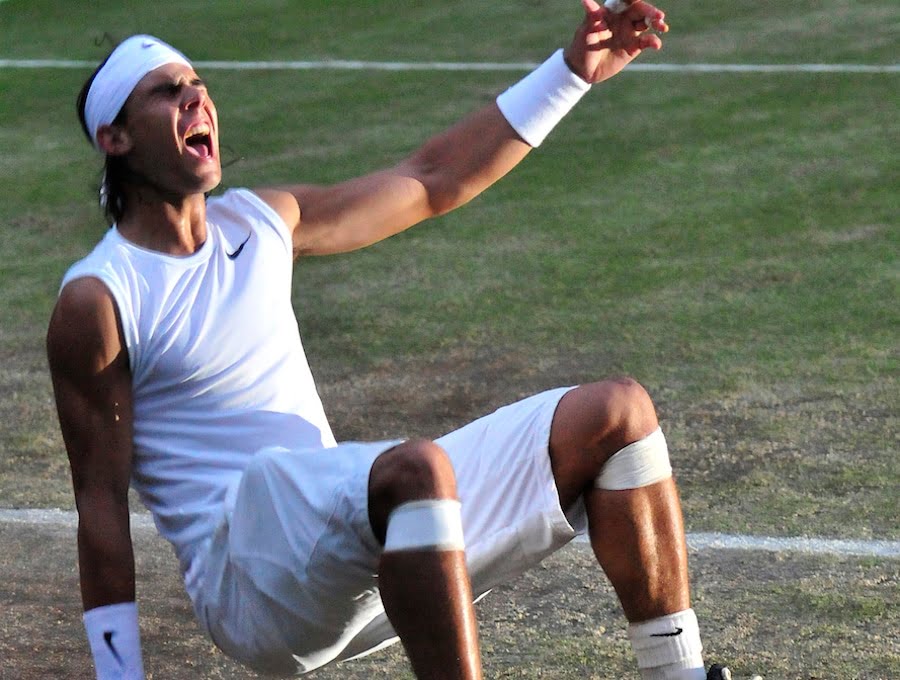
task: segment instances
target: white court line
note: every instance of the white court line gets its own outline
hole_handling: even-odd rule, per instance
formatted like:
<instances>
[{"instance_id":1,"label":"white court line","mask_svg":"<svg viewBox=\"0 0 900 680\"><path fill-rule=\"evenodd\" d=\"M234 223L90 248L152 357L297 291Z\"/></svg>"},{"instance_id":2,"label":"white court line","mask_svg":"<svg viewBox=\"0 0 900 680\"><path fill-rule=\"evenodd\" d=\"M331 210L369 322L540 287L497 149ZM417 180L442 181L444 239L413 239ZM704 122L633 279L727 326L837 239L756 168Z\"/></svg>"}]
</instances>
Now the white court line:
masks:
<instances>
[{"instance_id":1,"label":"white court line","mask_svg":"<svg viewBox=\"0 0 900 680\"><path fill-rule=\"evenodd\" d=\"M689 548L696 550L742 550L766 552L796 552L822 555L900 558L900 541L872 540L828 539L806 537L774 537L739 535L716 533L689 533L687 537Z\"/></svg>"},{"instance_id":2,"label":"white court line","mask_svg":"<svg viewBox=\"0 0 900 680\"><path fill-rule=\"evenodd\" d=\"M734 550L768 552L794 552L819 555L900 558L900 541L831 539L804 537L774 537L739 535L719 533L687 533L689 549L701 551L720 550ZM78 525L76 512L53 509L0 509L0 523L32 525L46 525L73 529ZM131 513L131 527L138 530L153 530L155 525L147 513ZM579 536L581 542L587 540Z\"/></svg>"},{"instance_id":3,"label":"white court line","mask_svg":"<svg viewBox=\"0 0 900 680\"><path fill-rule=\"evenodd\" d=\"M528 62L404 62L329 60L313 61L195 61L193 66L203 70L259 71L266 70L351 70L374 71L530 71L539 64ZM638 63L629 65L626 71L710 74L725 73L900 73L900 64L873 65L861 64L712 64L694 63L682 64L660 63ZM98 62L80 60L44 59L0 59L0 69L70 69L95 68Z\"/></svg>"}]
</instances>

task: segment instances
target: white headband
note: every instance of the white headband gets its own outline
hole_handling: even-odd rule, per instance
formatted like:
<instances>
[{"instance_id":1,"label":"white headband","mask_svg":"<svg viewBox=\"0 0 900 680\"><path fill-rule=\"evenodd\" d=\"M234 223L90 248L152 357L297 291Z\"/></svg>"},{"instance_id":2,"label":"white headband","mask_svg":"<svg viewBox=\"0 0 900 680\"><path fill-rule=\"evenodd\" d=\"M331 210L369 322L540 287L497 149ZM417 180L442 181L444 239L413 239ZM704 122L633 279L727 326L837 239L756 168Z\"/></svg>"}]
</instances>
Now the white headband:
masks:
<instances>
[{"instance_id":1,"label":"white headband","mask_svg":"<svg viewBox=\"0 0 900 680\"><path fill-rule=\"evenodd\" d=\"M97 131L100 126L111 124L118 115L131 93L143 77L150 72L168 63L179 63L192 66L183 54L165 43L149 35L135 35L125 40L114 50L93 80L85 102L85 120L92 142L99 148L97 141Z\"/></svg>"}]
</instances>

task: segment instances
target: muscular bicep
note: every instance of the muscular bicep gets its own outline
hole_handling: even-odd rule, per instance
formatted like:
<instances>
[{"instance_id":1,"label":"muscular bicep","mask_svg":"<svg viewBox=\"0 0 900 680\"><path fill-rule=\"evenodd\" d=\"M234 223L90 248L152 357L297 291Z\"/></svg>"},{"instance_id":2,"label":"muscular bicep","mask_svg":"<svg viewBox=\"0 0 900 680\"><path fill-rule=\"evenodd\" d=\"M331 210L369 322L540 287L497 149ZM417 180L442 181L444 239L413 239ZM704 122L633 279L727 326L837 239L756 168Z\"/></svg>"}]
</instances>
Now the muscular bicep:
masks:
<instances>
[{"instance_id":1,"label":"muscular bicep","mask_svg":"<svg viewBox=\"0 0 900 680\"><path fill-rule=\"evenodd\" d=\"M47 339L48 358L62 433L70 459L77 493L81 485L98 477L117 487L127 483L130 475L132 423L131 404L131 375L115 304L105 286L99 280L87 278L73 281L63 291L52 316Z\"/></svg>"},{"instance_id":2,"label":"muscular bicep","mask_svg":"<svg viewBox=\"0 0 900 680\"><path fill-rule=\"evenodd\" d=\"M369 245L399 232L435 214L428 192L419 177L406 164L332 185L305 184L255 190L279 214L292 232L295 255L320 255L351 251Z\"/></svg>"},{"instance_id":3,"label":"muscular bicep","mask_svg":"<svg viewBox=\"0 0 900 680\"><path fill-rule=\"evenodd\" d=\"M298 255L320 255L352 251L370 245L400 232L434 215L435 211L428 192L421 179L405 164L335 185L325 187L308 185L290 187L301 208L301 218L294 233L294 247Z\"/></svg>"}]
</instances>

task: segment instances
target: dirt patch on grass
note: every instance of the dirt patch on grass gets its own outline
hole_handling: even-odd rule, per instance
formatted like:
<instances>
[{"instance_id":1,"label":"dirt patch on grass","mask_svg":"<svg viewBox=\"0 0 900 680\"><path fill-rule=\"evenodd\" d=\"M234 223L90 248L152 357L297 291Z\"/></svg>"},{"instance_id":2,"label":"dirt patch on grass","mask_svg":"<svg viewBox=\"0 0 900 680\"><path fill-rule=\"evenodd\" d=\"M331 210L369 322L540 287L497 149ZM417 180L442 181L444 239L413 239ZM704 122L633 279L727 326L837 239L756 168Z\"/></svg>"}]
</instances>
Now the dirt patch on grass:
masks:
<instances>
[{"instance_id":1,"label":"dirt patch on grass","mask_svg":"<svg viewBox=\"0 0 900 680\"><path fill-rule=\"evenodd\" d=\"M713 400L690 401L673 386L648 386L656 401L682 491L688 524L692 530L784 535L811 535L852 538L897 538L895 489L900 480L900 466L895 456L898 413L890 404L891 380L876 380L850 394L840 387L809 392L800 384L759 386L747 385ZM330 366L319 369L321 393L339 439L440 435L509 402L539 390L605 377L601 362L575 352L563 357L547 355L536 361L523 354L462 347L425 361L400 357L380 363L365 373L350 374Z\"/></svg>"},{"instance_id":2,"label":"dirt patch on grass","mask_svg":"<svg viewBox=\"0 0 900 680\"><path fill-rule=\"evenodd\" d=\"M900 481L900 464L895 457L898 416L890 398L893 382L877 379L850 395L841 388L809 392L802 384L740 387L713 400L689 401L675 385L648 386L656 401L682 491L688 525L691 530L783 535L807 535L853 538L897 538L895 489ZM406 436L437 437L499 407L540 390L605 377L604 361L575 352L562 356L458 345L428 357L396 357L352 373L341 365L314 365L323 401L339 440L373 440ZM0 414L5 425L0 431L0 505L7 507L72 507L67 460L59 432L43 355L36 354L0 372Z\"/></svg>"},{"instance_id":3,"label":"dirt patch on grass","mask_svg":"<svg viewBox=\"0 0 900 680\"><path fill-rule=\"evenodd\" d=\"M728 661L741 679L756 671L769 678L804 680L831 678L887 679L900 674L900 570L898 562L720 551L691 554L694 603L701 620L707 659ZM498 588L477 607L486 678L616 679L637 677L617 600L585 544L572 544L517 580ZM89 655L81 626L73 529L0 523L0 609L0 680L36 680L51 677L90 677ZM182 588L171 549L149 529L136 530L138 590L147 678L253 678L258 676L227 660L200 632ZM313 677L334 680L365 680L369 678L413 678L401 649L397 646L372 656L316 673Z\"/></svg>"},{"instance_id":4,"label":"dirt patch on grass","mask_svg":"<svg viewBox=\"0 0 900 680\"><path fill-rule=\"evenodd\" d=\"M650 386L667 432L680 483L689 528L763 534L896 538L896 411L891 405L892 380L874 380L850 394L843 387L810 389L806 384L760 386L749 380L728 394L690 402L675 382ZM695 606L703 622L707 659L727 661L745 678L754 672L780 679L866 678L879 680L900 676L900 575L898 561L721 552L692 555ZM353 373L340 365L314 365L323 398L339 439L376 439L401 435L435 437L513 400L542 389L604 377L606 360L576 352L551 354L458 345L426 358L398 356ZM486 678L637 678L615 596L584 545L573 545L511 584L499 588L478 607ZM90 661L81 625L74 533L70 528L0 525L0 680L90 676ZM41 349L15 353L1 373L0 498L4 507L72 507L68 472ZM143 529L136 536L140 604L148 678L256 678L218 652L196 626L169 545ZM330 680L412 679L402 649L398 647L313 675Z\"/></svg>"},{"instance_id":5,"label":"dirt patch on grass","mask_svg":"<svg viewBox=\"0 0 900 680\"><path fill-rule=\"evenodd\" d=\"M465 348L456 348L444 354L418 361L402 358L381 362L365 373L327 375L319 381L320 391L339 440L360 438L364 439L393 437L399 435L437 437L501 406L533 392L546 376L541 374L541 367L532 365L522 356L507 352Z\"/></svg>"}]
</instances>

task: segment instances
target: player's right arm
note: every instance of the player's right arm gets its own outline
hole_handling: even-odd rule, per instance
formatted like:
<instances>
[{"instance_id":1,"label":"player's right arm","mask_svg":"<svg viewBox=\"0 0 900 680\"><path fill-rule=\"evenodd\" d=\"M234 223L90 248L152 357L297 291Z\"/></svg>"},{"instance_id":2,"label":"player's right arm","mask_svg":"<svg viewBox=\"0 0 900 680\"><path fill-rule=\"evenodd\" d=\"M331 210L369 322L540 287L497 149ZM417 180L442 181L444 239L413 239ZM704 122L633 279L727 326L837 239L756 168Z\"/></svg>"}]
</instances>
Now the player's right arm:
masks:
<instances>
[{"instance_id":1,"label":"player's right arm","mask_svg":"<svg viewBox=\"0 0 900 680\"><path fill-rule=\"evenodd\" d=\"M131 372L116 305L107 287L96 278L79 278L64 286L51 319L47 337L48 358L62 433L69 459L78 516L78 553L81 591L87 630L99 678L111 677L142 678L135 598L135 571L129 519L128 490L132 463L133 439Z\"/></svg>"}]
</instances>

